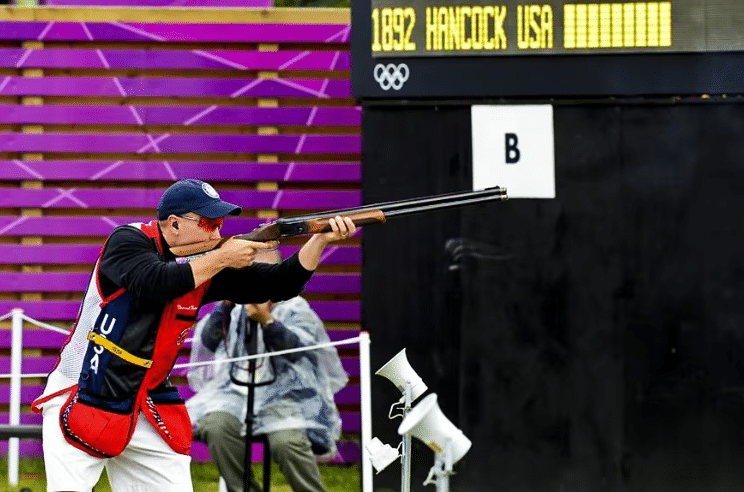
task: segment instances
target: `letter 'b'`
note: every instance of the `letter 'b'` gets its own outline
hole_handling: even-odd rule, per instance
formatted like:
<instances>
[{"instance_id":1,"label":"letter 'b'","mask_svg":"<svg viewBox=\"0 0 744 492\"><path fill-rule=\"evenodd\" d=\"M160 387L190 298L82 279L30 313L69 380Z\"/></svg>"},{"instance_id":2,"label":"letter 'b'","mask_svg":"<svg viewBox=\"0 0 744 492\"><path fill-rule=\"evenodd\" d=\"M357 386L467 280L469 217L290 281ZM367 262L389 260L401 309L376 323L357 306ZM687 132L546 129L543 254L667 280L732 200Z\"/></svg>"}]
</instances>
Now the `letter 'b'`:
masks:
<instances>
[{"instance_id":1,"label":"letter 'b'","mask_svg":"<svg viewBox=\"0 0 744 492\"><path fill-rule=\"evenodd\" d=\"M511 133L505 133L505 148L506 164L513 164L517 163L520 159L520 152L517 146L518 142L517 134Z\"/></svg>"}]
</instances>

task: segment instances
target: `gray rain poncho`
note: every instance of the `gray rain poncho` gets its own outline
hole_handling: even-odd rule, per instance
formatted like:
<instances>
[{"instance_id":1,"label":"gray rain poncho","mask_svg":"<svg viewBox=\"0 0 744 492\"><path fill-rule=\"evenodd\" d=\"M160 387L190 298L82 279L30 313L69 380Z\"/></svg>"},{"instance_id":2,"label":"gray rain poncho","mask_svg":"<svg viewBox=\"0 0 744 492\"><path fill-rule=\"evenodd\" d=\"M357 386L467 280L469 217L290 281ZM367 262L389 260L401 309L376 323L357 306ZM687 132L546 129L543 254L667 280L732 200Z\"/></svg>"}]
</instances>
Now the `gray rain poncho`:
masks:
<instances>
[{"instance_id":1,"label":"gray rain poncho","mask_svg":"<svg viewBox=\"0 0 744 492\"><path fill-rule=\"evenodd\" d=\"M254 402L254 434L293 428L306 428L315 453L326 460L336 455L336 441L340 438L341 422L334 400L334 394L348 383L348 377L343 369L335 347L329 347L258 359L256 364ZM232 383L230 372L239 382L248 380L247 361L189 367L188 384L197 393L185 402L193 425L206 414L215 411L227 411L245 423L245 415L247 387ZM279 323L258 330L258 353L319 344L330 341L322 322L302 297L296 297L273 305L272 315ZM244 341L249 319L242 304L231 309L228 323L224 321L224 305L220 305L196 325L190 359L193 363L245 356L247 352Z\"/></svg>"}]
</instances>

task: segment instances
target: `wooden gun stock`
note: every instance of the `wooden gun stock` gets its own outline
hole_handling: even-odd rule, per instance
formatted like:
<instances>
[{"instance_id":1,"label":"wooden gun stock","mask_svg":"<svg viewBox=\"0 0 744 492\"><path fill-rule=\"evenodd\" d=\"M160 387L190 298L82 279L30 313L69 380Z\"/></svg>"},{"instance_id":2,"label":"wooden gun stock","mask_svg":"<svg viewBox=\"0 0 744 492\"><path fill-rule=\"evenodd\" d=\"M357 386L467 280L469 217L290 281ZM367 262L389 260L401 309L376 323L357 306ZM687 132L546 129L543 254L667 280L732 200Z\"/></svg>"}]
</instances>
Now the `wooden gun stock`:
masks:
<instances>
[{"instance_id":1,"label":"wooden gun stock","mask_svg":"<svg viewBox=\"0 0 744 492\"><path fill-rule=\"evenodd\" d=\"M386 222L386 217L383 211L378 209L379 210L374 210L355 212L340 215L348 216L351 219L355 226L363 226L382 223ZM307 228L306 234L311 234L322 233L331 231L331 227L328 219L334 216L329 216L322 218L315 218L304 221Z\"/></svg>"},{"instance_id":2,"label":"wooden gun stock","mask_svg":"<svg viewBox=\"0 0 744 492\"><path fill-rule=\"evenodd\" d=\"M283 218L263 225L249 233L232 236L237 239L264 242L278 240L282 238L328 232L331 230L329 219L336 216L345 216L350 218L356 226L364 226L386 222L389 218L498 200L504 201L508 199L505 188L495 187L479 191L459 192L414 199L381 203L357 208L338 210L295 217ZM209 251L219 247L229 238L217 239L169 248L175 256L190 256Z\"/></svg>"}]
</instances>

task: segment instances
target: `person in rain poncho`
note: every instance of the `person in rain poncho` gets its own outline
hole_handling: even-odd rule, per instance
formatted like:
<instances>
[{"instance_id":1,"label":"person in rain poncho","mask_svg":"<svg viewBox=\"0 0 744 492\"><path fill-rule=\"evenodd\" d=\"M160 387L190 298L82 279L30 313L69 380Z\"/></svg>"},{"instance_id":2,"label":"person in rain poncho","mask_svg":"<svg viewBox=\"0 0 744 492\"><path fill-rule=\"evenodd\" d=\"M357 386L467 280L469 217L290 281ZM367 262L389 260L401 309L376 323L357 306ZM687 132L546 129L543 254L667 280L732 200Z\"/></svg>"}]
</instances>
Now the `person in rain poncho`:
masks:
<instances>
[{"instance_id":1,"label":"person in rain poncho","mask_svg":"<svg viewBox=\"0 0 744 492\"><path fill-rule=\"evenodd\" d=\"M336 441L340 436L341 422L333 395L347 383L348 378L341 364L336 350L333 346L257 359L254 378L253 434L266 434L272 457L295 492L325 490L315 458L329 459L336 455ZM191 363L247 356L246 336L250 336L249 317L258 322L257 354L319 344L330 341L322 322L302 297L296 297L279 303L236 305L226 302L219 304L212 313L197 324L192 344ZM243 492L243 473L245 453L247 386L239 384L249 380L248 361L191 366L188 373L189 386L198 393L185 402L195 431L194 437L205 442L229 492Z\"/></svg>"}]
</instances>

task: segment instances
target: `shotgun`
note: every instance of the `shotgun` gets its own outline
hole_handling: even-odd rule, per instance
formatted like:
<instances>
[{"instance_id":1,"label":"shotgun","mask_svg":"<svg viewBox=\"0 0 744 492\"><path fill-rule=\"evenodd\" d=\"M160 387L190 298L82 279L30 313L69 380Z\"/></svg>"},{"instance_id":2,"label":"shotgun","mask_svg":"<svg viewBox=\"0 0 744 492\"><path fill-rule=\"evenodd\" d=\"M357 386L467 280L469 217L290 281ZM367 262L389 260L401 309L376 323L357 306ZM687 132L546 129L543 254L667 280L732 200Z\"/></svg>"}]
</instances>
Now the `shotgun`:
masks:
<instances>
[{"instance_id":1,"label":"shotgun","mask_svg":"<svg viewBox=\"0 0 744 492\"><path fill-rule=\"evenodd\" d=\"M281 218L261 226L248 233L232 236L239 239L261 242L273 241L289 237L327 232L331 230L328 219L337 216L348 216L356 226L363 226L384 223L390 218L487 202L496 200L507 201L506 188L493 187L477 191L457 192L412 199L380 203L355 208L335 210L293 217ZM221 246L229 237L185 245L169 248L175 256L189 256L209 251Z\"/></svg>"}]
</instances>

